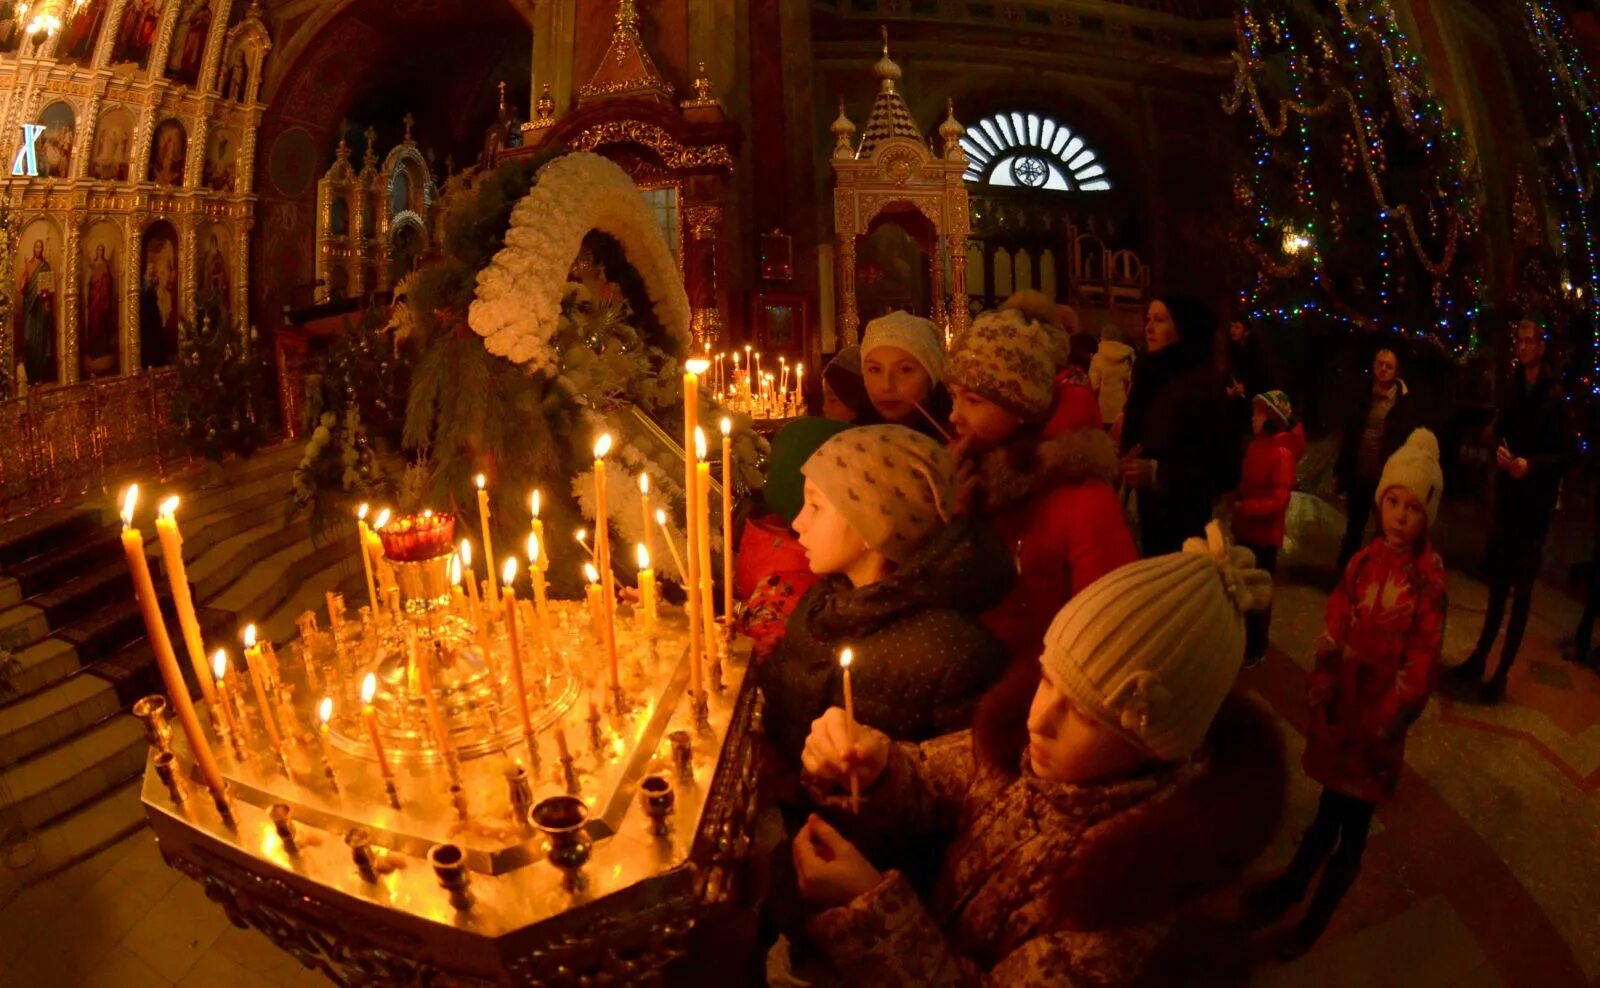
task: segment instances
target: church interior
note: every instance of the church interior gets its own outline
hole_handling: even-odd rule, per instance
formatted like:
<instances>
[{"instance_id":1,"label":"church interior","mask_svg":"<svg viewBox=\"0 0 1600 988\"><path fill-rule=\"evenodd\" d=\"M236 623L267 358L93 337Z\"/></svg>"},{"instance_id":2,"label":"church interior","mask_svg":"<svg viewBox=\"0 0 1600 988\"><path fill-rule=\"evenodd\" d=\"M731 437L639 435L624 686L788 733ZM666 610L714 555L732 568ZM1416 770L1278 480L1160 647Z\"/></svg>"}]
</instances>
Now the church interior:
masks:
<instances>
[{"instance_id":1,"label":"church interior","mask_svg":"<svg viewBox=\"0 0 1600 988\"><path fill-rule=\"evenodd\" d=\"M0 984L41 985L1133 984L1600 986L1600 674L1562 658L1595 584L1592 443L1600 375L1600 8L1583 0L0 0L0 647ZM1083 961L1006 976L999 956L888 978L802 976L788 837L804 817L767 741L782 706L746 601L745 556L784 432L840 401L838 360L875 375L867 338L906 312L930 329L945 365L1021 292L1089 353L1128 352L1137 382L1152 313L1176 295L1203 302L1250 416L1239 346L1247 333L1305 430L1277 560L1270 645L1235 685L1271 713L1285 753L1281 819L1242 877L1284 868L1320 804L1299 763L1315 725L1305 699L1352 495L1339 463L1344 394L1366 391L1372 352L1398 354L1405 391L1430 408L1446 495L1430 540L1450 567L1442 661L1455 664L1493 604L1494 409L1526 357L1516 327L1537 311L1560 377L1573 451L1533 576L1527 640L1502 702L1483 705L1444 689L1416 717L1395 797L1378 802L1361 875L1315 947L1208 976L1136 982ZM842 658L821 673L846 701L873 688L874 664ZM927 435L961 454L961 429L913 401ZM1207 897L1206 922L1239 902L1236 887Z\"/></svg>"}]
</instances>

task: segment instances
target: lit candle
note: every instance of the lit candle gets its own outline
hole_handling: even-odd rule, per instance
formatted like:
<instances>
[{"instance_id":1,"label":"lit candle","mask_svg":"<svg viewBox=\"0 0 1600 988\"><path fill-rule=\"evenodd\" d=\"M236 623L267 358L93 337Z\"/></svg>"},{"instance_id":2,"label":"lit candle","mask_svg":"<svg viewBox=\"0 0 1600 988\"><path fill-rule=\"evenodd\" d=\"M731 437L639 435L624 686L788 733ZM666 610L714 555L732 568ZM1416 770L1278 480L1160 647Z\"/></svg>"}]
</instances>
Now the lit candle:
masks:
<instances>
[{"instance_id":1,"label":"lit candle","mask_svg":"<svg viewBox=\"0 0 1600 988\"><path fill-rule=\"evenodd\" d=\"M385 507L378 514L372 527L371 536L369 545L380 588L389 604L388 608L391 618L398 619L398 609L393 602L393 593L397 588L393 571L385 558L381 539L377 533L386 526L391 517L391 510Z\"/></svg>"},{"instance_id":2,"label":"lit candle","mask_svg":"<svg viewBox=\"0 0 1600 988\"><path fill-rule=\"evenodd\" d=\"M584 569L586 580L586 606L590 619L592 633L596 646L602 646L604 642L603 620L604 621L603 605L600 598L603 592L598 571L593 563L584 563Z\"/></svg>"},{"instance_id":3,"label":"lit candle","mask_svg":"<svg viewBox=\"0 0 1600 988\"><path fill-rule=\"evenodd\" d=\"M458 555L467 589L470 612L474 625L481 627L488 624L487 616L483 612L476 578L472 562L473 558L469 539L463 538L459 548Z\"/></svg>"},{"instance_id":4,"label":"lit candle","mask_svg":"<svg viewBox=\"0 0 1600 988\"><path fill-rule=\"evenodd\" d=\"M541 545L545 543L545 533L543 523L540 517L542 499L540 490L536 489L532 493L530 498L531 516L531 533ZM537 568L544 569L548 568L548 561L541 556L537 563L532 563Z\"/></svg>"},{"instance_id":5,"label":"lit candle","mask_svg":"<svg viewBox=\"0 0 1600 988\"><path fill-rule=\"evenodd\" d=\"M648 636L654 633L657 616L657 601L654 571L651 567L651 560L647 547L642 543L636 546L636 556L639 572L640 605L643 618L644 630Z\"/></svg>"},{"instance_id":6,"label":"lit candle","mask_svg":"<svg viewBox=\"0 0 1600 988\"><path fill-rule=\"evenodd\" d=\"M709 536L711 515L709 509L710 468L706 438L703 430L697 429L695 435L697 464L696 469L696 525L699 549L697 553L699 577L698 592L701 599L700 611L703 628L705 654L709 657L714 649L715 635L715 595Z\"/></svg>"},{"instance_id":7,"label":"lit candle","mask_svg":"<svg viewBox=\"0 0 1600 988\"><path fill-rule=\"evenodd\" d=\"M499 590L496 583L496 575L492 567L493 551L490 533L490 515L488 495L486 489L486 476L480 473L476 476L475 481L485 547L486 567L488 571L489 595L485 602L489 606L495 606L499 599Z\"/></svg>"},{"instance_id":8,"label":"lit candle","mask_svg":"<svg viewBox=\"0 0 1600 988\"><path fill-rule=\"evenodd\" d=\"M649 476L647 472L640 472L639 477L639 487L641 498L642 539L647 552L652 543L652 513L650 503L650 489Z\"/></svg>"},{"instance_id":9,"label":"lit candle","mask_svg":"<svg viewBox=\"0 0 1600 988\"><path fill-rule=\"evenodd\" d=\"M789 374L789 369L785 357L780 356L780 368L779 385L778 390L780 399L783 399L787 393Z\"/></svg>"},{"instance_id":10,"label":"lit candle","mask_svg":"<svg viewBox=\"0 0 1600 988\"><path fill-rule=\"evenodd\" d=\"M514 588L517 566L515 557L508 557L504 565L502 593L505 611L506 633L510 651L512 682L519 718L524 735L531 749L533 745L533 731L526 693L521 648L517 629L516 612L516 596Z\"/></svg>"},{"instance_id":11,"label":"lit candle","mask_svg":"<svg viewBox=\"0 0 1600 988\"><path fill-rule=\"evenodd\" d=\"M215 680L217 704L221 709L221 716L229 731L237 736L239 726L232 710L226 678L227 668L227 652L219 648L213 655L212 672Z\"/></svg>"},{"instance_id":12,"label":"lit candle","mask_svg":"<svg viewBox=\"0 0 1600 988\"><path fill-rule=\"evenodd\" d=\"M596 557L602 583L602 604L604 619L604 644L607 655L611 689L615 690L620 687L615 632L615 580L610 553L609 518L606 477L605 458L612 446L612 437L608 432L600 436L594 445L596 498Z\"/></svg>"},{"instance_id":13,"label":"lit candle","mask_svg":"<svg viewBox=\"0 0 1600 988\"><path fill-rule=\"evenodd\" d=\"M753 362L751 368L759 388L764 382L765 378L761 370L761 352L755 352Z\"/></svg>"},{"instance_id":14,"label":"lit candle","mask_svg":"<svg viewBox=\"0 0 1600 988\"><path fill-rule=\"evenodd\" d=\"M731 625L734 613L734 548L732 526L732 494L733 488L731 446L731 418L723 417L719 424L722 437L722 524L724 543L723 570L724 582L724 619Z\"/></svg>"},{"instance_id":15,"label":"lit candle","mask_svg":"<svg viewBox=\"0 0 1600 988\"><path fill-rule=\"evenodd\" d=\"M853 702L853 694L851 682L851 667L853 660L853 649L846 647L840 651L839 662L842 672L842 682L845 705L849 741L853 750L856 741L857 733ZM859 814L860 806L859 781L853 769L850 773L850 783L852 811Z\"/></svg>"},{"instance_id":16,"label":"lit candle","mask_svg":"<svg viewBox=\"0 0 1600 988\"><path fill-rule=\"evenodd\" d=\"M799 407L804 404L803 383L804 367L803 363L797 363L796 368L796 375L795 386L793 394L793 400L796 406L796 411L798 415Z\"/></svg>"},{"instance_id":17,"label":"lit candle","mask_svg":"<svg viewBox=\"0 0 1600 988\"><path fill-rule=\"evenodd\" d=\"M574 533L575 541L581 546L592 561L597 558L595 552L588 544L588 529L579 527Z\"/></svg>"},{"instance_id":18,"label":"lit candle","mask_svg":"<svg viewBox=\"0 0 1600 988\"><path fill-rule=\"evenodd\" d=\"M684 391L685 427L684 439L686 455L685 506L688 564L687 587L690 633L690 654L692 669L692 690L698 696L701 691L700 665L704 646L702 639L701 614L703 603L700 592L700 570L695 546L700 527L704 525L704 519L696 520L698 466L691 445L700 434L698 424L698 377L707 369L704 360L685 361Z\"/></svg>"},{"instance_id":19,"label":"lit candle","mask_svg":"<svg viewBox=\"0 0 1600 988\"><path fill-rule=\"evenodd\" d=\"M263 675L264 660L261 649L257 643L257 633L255 624L248 624L243 634L244 654L254 693L260 712L262 722L274 751L282 755L282 741L270 705Z\"/></svg>"},{"instance_id":20,"label":"lit candle","mask_svg":"<svg viewBox=\"0 0 1600 988\"><path fill-rule=\"evenodd\" d=\"M363 679L361 690L361 699L363 706L363 717L382 777L386 780L392 779L393 775L379 731L375 707L373 703L376 690L376 678L374 673L368 672Z\"/></svg>"},{"instance_id":21,"label":"lit candle","mask_svg":"<svg viewBox=\"0 0 1600 988\"><path fill-rule=\"evenodd\" d=\"M131 525L138 491L136 483L128 488L123 501L121 539L151 646L156 658L171 702L190 745L191 752L214 799L220 805L227 805L223 779L202 729L176 659L161 612L145 555L142 533Z\"/></svg>"},{"instance_id":22,"label":"lit candle","mask_svg":"<svg viewBox=\"0 0 1600 988\"><path fill-rule=\"evenodd\" d=\"M687 572L684 567L682 560L670 531L667 526L666 511L658 508L655 513L657 524L661 531L679 577L680 581L687 581Z\"/></svg>"},{"instance_id":23,"label":"lit candle","mask_svg":"<svg viewBox=\"0 0 1600 988\"><path fill-rule=\"evenodd\" d=\"M365 579L369 594L369 603L376 613L379 602L370 554L371 531L365 521L370 506L364 502L358 507L358 536Z\"/></svg>"},{"instance_id":24,"label":"lit candle","mask_svg":"<svg viewBox=\"0 0 1600 988\"><path fill-rule=\"evenodd\" d=\"M203 696L208 706L214 706L216 700L211 678L207 673L202 637L195 610L182 556L182 538L175 521L175 512L180 499L175 495L166 499L159 508L156 526L182 637Z\"/></svg>"},{"instance_id":25,"label":"lit candle","mask_svg":"<svg viewBox=\"0 0 1600 988\"><path fill-rule=\"evenodd\" d=\"M418 638L413 640L412 657L415 667L419 691L423 694L430 722L441 754L453 779L458 772L444 717L433 688L431 651L428 640Z\"/></svg>"},{"instance_id":26,"label":"lit candle","mask_svg":"<svg viewBox=\"0 0 1600 988\"><path fill-rule=\"evenodd\" d=\"M333 763L332 750L329 737L329 724L333 708L333 700L331 696L324 696L320 702L318 711L319 721L318 735L325 768L325 773L333 790L338 791L338 785Z\"/></svg>"},{"instance_id":27,"label":"lit candle","mask_svg":"<svg viewBox=\"0 0 1600 988\"><path fill-rule=\"evenodd\" d=\"M550 624L547 602L547 593L545 573L548 564L543 555L541 537L539 532L530 533L528 544L528 552L536 613L548 648L548 639Z\"/></svg>"}]
</instances>

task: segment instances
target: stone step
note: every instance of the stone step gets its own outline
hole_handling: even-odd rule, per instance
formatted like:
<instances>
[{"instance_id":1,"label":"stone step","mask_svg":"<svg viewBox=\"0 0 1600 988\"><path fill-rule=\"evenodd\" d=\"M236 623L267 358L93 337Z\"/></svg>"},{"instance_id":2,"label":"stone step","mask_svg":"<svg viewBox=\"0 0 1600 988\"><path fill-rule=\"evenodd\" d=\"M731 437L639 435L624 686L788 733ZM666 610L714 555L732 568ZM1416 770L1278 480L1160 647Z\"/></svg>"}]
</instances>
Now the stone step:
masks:
<instances>
[{"instance_id":1,"label":"stone step","mask_svg":"<svg viewBox=\"0 0 1600 988\"><path fill-rule=\"evenodd\" d=\"M275 522L281 527L294 504L292 496L283 489L288 484L288 475L284 475L282 484L198 519L183 518L182 525L184 540L184 557L186 564L191 566L215 551L217 547L241 534L269 522ZM198 582L198 577L190 570L190 582Z\"/></svg>"},{"instance_id":2,"label":"stone step","mask_svg":"<svg viewBox=\"0 0 1600 988\"><path fill-rule=\"evenodd\" d=\"M106 606L127 602L135 598L132 578L124 562L115 562L90 569L55 588L28 599L28 604L41 609L51 629L63 629ZM151 560L152 579L158 593L169 590L165 574L159 571L158 560Z\"/></svg>"},{"instance_id":3,"label":"stone step","mask_svg":"<svg viewBox=\"0 0 1600 988\"><path fill-rule=\"evenodd\" d=\"M345 594L348 615L352 617L365 599L365 580L359 563L354 556L341 558L336 564L309 576L290 597L263 621L258 623L258 635L280 647L286 646L298 633L297 621L303 613L310 611L317 613L320 628L328 628L326 596L329 591Z\"/></svg>"},{"instance_id":4,"label":"stone step","mask_svg":"<svg viewBox=\"0 0 1600 988\"><path fill-rule=\"evenodd\" d=\"M165 685L154 659L153 650L143 636L96 663L87 670L89 675L104 680L113 686L123 707L129 707L140 698L154 692L165 692ZM218 647L228 647L237 641L234 616L227 612L201 606L196 610L202 636L208 655ZM198 684L195 680L192 663L180 638L175 620L169 618L168 624L179 667L191 696L197 695Z\"/></svg>"},{"instance_id":5,"label":"stone step","mask_svg":"<svg viewBox=\"0 0 1600 988\"><path fill-rule=\"evenodd\" d=\"M342 558L357 559L357 540L353 530L344 537L321 543L305 538L263 559L231 586L212 601L211 606L236 614L240 628L249 623L260 623L288 599L301 583L316 573L336 564Z\"/></svg>"},{"instance_id":6,"label":"stone step","mask_svg":"<svg viewBox=\"0 0 1600 988\"><path fill-rule=\"evenodd\" d=\"M25 649L15 656L16 665L9 678L0 687L0 701L33 693L54 683L75 672L81 668L77 652L70 642L51 636Z\"/></svg>"},{"instance_id":7,"label":"stone step","mask_svg":"<svg viewBox=\"0 0 1600 988\"><path fill-rule=\"evenodd\" d=\"M22 592L20 584L16 579L8 576L0 576L0 610L11 607L22 601Z\"/></svg>"},{"instance_id":8,"label":"stone step","mask_svg":"<svg viewBox=\"0 0 1600 988\"><path fill-rule=\"evenodd\" d=\"M309 537L309 528L304 520L286 521L280 517L264 521L214 546L188 568L196 600L211 601L264 559Z\"/></svg>"},{"instance_id":9,"label":"stone step","mask_svg":"<svg viewBox=\"0 0 1600 988\"><path fill-rule=\"evenodd\" d=\"M97 511L79 505L44 509L0 526L0 570L8 571L11 566L38 555L54 546L70 543L82 535L102 525L101 517Z\"/></svg>"},{"instance_id":10,"label":"stone step","mask_svg":"<svg viewBox=\"0 0 1600 988\"><path fill-rule=\"evenodd\" d=\"M24 603L15 605L0 612L0 646L12 650L25 648L45 638L50 633L49 623L41 608Z\"/></svg>"},{"instance_id":11,"label":"stone step","mask_svg":"<svg viewBox=\"0 0 1600 988\"><path fill-rule=\"evenodd\" d=\"M0 767L13 764L109 716L125 706L111 683L93 675L78 675L5 707L0 722Z\"/></svg>"},{"instance_id":12,"label":"stone step","mask_svg":"<svg viewBox=\"0 0 1600 988\"><path fill-rule=\"evenodd\" d=\"M140 760L140 770L128 779L105 792L98 798L80 806L65 816L51 821L38 831L27 836L27 843L33 854L13 873L13 877L23 886L38 884L147 826L148 821L140 798L144 760Z\"/></svg>"},{"instance_id":13,"label":"stone step","mask_svg":"<svg viewBox=\"0 0 1600 988\"><path fill-rule=\"evenodd\" d=\"M118 528L96 528L80 535L70 542L63 543L9 568L7 573L19 582L24 599L32 598L62 585L80 574L104 567L124 559Z\"/></svg>"},{"instance_id":14,"label":"stone step","mask_svg":"<svg viewBox=\"0 0 1600 988\"><path fill-rule=\"evenodd\" d=\"M303 452L303 443L288 442L264 449L247 459L230 461L217 473L215 467L206 467L141 489L140 501L153 512L156 505L172 494L180 495L179 517L186 527L189 519L198 519L271 489L275 486L287 497L291 487L291 475Z\"/></svg>"},{"instance_id":15,"label":"stone step","mask_svg":"<svg viewBox=\"0 0 1600 988\"><path fill-rule=\"evenodd\" d=\"M54 817L61 817L101 795L142 769L148 744L142 722L125 713L112 718L58 746L0 770L0 791L6 794L10 802L0 808L0 830L18 827L32 831Z\"/></svg>"}]
</instances>

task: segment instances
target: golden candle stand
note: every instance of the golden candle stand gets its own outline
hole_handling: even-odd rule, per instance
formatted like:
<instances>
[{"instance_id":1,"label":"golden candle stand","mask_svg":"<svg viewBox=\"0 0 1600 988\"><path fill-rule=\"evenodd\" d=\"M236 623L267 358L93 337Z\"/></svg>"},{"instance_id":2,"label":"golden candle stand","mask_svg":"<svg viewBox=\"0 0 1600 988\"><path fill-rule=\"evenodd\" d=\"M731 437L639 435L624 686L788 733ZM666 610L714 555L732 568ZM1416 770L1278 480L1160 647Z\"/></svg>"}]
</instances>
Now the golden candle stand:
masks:
<instances>
[{"instance_id":1,"label":"golden candle stand","mask_svg":"<svg viewBox=\"0 0 1600 988\"><path fill-rule=\"evenodd\" d=\"M527 697L543 759L530 759L510 690L503 622L487 637L449 605L448 586L419 571L408 574L405 604L382 620L350 621L298 643L304 662L283 661L280 676L297 681L292 703L301 734L287 742L287 775L261 732L239 730L243 759L218 746L231 802L230 822L207 800L176 798L201 786L186 736L176 732L146 770L141 797L167 863L203 885L236 926L258 929L306 965L342 984L469 986L640 983L683 954L690 929L728 912L753 825L761 697L748 677L748 642L722 648L722 689L708 691L700 724L692 712L686 616L663 606L652 638L625 614L617 620L618 646L629 659L623 711L607 701L605 658L595 647L579 602L551 601L550 628L522 626ZM370 670L380 683L373 702L400 809L387 790L356 689ZM604 703L599 746L587 745L579 697L587 689ZM335 699L324 746L316 736L321 702L311 680Z\"/></svg>"}]
</instances>

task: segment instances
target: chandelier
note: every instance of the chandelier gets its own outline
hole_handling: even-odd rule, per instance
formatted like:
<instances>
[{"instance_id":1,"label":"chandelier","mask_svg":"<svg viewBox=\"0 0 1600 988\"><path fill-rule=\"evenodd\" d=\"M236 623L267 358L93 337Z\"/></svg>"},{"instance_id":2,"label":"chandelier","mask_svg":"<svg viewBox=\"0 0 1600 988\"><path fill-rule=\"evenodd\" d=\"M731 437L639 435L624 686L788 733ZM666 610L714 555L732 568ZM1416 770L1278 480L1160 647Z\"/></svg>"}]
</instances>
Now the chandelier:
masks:
<instances>
[{"instance_id":1,"label":"chandelier","mask_svg":"<svg viewBox=\"0 0 1600 988\"><path fill-rule=\"evenodd\" d=\"M53 37L62 26L64 18L76 16L88 0L43 0L33 9L31 18L28 16L29 4L19 4L18 19L26 21L25 32L31 36L36 36L42 33L47 37Z\"/></svg>"}]
</instances>

